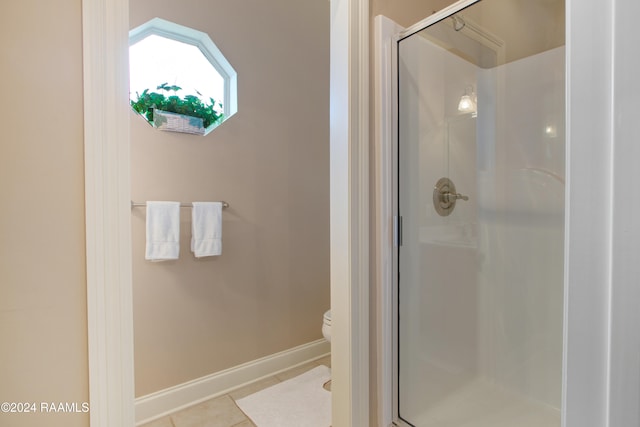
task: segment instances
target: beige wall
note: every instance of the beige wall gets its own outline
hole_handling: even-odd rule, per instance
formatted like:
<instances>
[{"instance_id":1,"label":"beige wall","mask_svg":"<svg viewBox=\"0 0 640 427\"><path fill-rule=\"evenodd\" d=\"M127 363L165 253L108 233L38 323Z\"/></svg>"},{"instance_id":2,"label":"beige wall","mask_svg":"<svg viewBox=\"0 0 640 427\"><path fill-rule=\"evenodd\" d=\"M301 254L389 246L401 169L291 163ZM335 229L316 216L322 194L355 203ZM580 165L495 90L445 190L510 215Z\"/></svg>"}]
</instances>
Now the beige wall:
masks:
<instances>
[{"instance_id":1,"label":"beige wall","mask_svg":"<svg viewBox=\"0 0 640 427\"><path fill-rule=\"evenodd\" d=\"M561 46L565 45L565 6L564 1L550 0L494 0L484 2L482 7L468 9L462 12L462 15L473 21L487 31L503 40L505 44L505 62L510 62ZM540 28L546 28L543 34L540 34Z\"/></svg>"},{"instance_id":2,"label":"beige wall","mask_svg":"<svg viewBox=\"0 0 640 427\"><path fill-rule=\"evenodd\" d=\"M565 25L565 7L563 1L547 0L493 0L484 2L483 8L469 8L461 12L462 16L470 19L501 39L507 42L505 46L505 61L509 62L564 45ZM371 16L383 15L393 20L403 27L407 27L454 3L452 0L432 0L428 1L406 0L395 1L385 0L371 0ZM550 29L540 37L539 29L542 24Z\"/></svg>"},{"instance_id":3,"label":"beige wall","mask_svg":"<svg viewBox=\"0 0 640 427\"><path fill-rule=\"evenodd\" d=\"M130 22L133 28L156 16L207 32L238 73L239 112L205 137L157 131L131 113L132 193L133 200L226 200L232 206L223 212L223 252L221 257L195 259L189 249L191 209L182 209L180 260L153 264L144 260L144 208L133 210L133 266L136 396L141 396L321 338L322 313L329 307L329 2L316 0L186 1L131 1Z\"/></svg>"},{"instance_id":4,"label":"beige wall","mask_svg":"<svg viewBox=\"0 0 640 427\"><path fill-rule=\"evenodd\" d=\"M452 0L370 0L371 16L383 15L404 27L407 27L452 4L456 2Z\"/></svg>"},{"instance_id":5,"label":"beige wall","mask_svg":"<svg viewBox=\"0 0 640 427\"><path fill-rule=\"evenodd\" d=\"M0 15L0 76L3 88L3 101L0 105L3 133L0 145L0 196L2 212L0 216L0 340L0 402L35 402L40 410L40 402L88 402L86 294L84 231L81 0L25 0L17 2L6 2ZM27 426L88 426L88 414L38 414L0 414L0 425L16 427Z\"/></svg>"}]
</instances>

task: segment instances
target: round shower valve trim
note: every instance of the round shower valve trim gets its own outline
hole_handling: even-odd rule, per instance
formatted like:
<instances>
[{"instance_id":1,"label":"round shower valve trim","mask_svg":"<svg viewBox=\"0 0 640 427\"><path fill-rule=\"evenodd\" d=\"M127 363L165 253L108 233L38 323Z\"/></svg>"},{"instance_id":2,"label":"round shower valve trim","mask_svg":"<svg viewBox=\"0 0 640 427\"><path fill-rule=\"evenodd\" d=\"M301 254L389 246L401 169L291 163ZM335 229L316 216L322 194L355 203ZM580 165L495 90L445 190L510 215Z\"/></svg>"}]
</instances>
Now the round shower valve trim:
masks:
<instances>
[{"instance_id":1,"label":"round shower valve trim","mask_svg":"<svg viewBox=\"0 0 640 427\"><path fill-rule=\"evenodd\" d=\"M449 178L443 177L438 180L433 191L433 202L436 212L441 216L449 216L454 209L457 200L460 199L467 201L469 197L456 192L456 188L453 182Z\"/></svg>"}]
</instances>

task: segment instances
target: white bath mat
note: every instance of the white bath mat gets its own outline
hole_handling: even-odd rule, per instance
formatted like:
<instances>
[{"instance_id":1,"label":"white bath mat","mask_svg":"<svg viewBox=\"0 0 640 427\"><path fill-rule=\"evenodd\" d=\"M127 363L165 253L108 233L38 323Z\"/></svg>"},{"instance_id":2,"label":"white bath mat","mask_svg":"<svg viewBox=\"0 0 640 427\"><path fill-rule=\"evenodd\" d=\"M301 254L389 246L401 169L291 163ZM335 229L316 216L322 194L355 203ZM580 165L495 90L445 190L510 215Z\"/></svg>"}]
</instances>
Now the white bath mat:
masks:
<instances>
[{"instance_id":1,"label":"white bath mat","mask_svg":"<svg viewBox=\"0 0 640 427\"><path fill-rule=\"evenodd\" d=\"M258 427L329 427L331 423L331 393L323 388L323 384L330 380L331 371L328 367L321 365L306 372L296 377L265 389L236 401L237 404Z\"/></svg>"}]
</instances>

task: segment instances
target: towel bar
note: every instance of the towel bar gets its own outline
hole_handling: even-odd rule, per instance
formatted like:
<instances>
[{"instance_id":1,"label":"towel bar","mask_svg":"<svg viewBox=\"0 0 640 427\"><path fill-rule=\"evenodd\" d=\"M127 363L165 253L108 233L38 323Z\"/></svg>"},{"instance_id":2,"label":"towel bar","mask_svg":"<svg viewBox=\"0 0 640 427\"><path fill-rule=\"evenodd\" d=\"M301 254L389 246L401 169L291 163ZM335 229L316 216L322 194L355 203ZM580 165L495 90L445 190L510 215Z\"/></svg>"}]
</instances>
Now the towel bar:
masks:
<instances>
[{"instance_id":1,"label":"towel bar","mask_svg":"<svg viewBox=\"0 0 640 427\"><path fill-rule=\"evenodd\" d=\"M131 208L138 207L142 207L146 206L146 202L137 202L131 201ZM180 203L180 207L193 207L193 203ZM231 205L225 201L221 201L222 205L222 209L227 208Z\"/></svg>"}]
</instances>

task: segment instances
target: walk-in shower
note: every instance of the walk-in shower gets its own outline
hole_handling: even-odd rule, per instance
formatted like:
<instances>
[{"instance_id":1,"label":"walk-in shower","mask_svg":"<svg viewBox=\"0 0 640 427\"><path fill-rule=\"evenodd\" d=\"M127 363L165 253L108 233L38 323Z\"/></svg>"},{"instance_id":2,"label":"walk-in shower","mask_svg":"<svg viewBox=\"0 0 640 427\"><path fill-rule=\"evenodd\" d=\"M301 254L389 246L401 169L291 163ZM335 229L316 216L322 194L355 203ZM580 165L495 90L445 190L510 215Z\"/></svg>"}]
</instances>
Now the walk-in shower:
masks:
<instances>
[{"instance_id":1,"label":"walk-in shower","mask_svg":"<svg viewBox=\"0 0 640 427\"><path fill-rule=\"evenodd\" d=\"M483 0L462 2L448 14L433 18L401 34L396 44L397 66L397 174L394 214L396 218L395 295L395 423L426 427L560 427L562 384L563 320L563 262L565 167L565 95L564 0Z\"/></svg>"}]
</instances>

